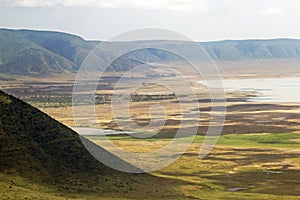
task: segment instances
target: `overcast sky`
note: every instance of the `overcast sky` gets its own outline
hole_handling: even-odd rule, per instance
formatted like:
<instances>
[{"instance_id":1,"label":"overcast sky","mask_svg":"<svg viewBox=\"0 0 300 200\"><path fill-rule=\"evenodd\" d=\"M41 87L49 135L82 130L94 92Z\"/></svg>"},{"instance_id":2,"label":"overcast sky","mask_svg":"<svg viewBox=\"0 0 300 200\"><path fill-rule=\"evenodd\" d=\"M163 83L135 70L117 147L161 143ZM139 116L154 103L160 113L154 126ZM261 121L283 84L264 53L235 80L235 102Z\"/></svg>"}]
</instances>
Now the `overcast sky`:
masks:
<instances>
[{"instance_id":1,"label":"overcast sky","mask_svg":"<svg viewBox=\"0 0 300 200\"><path fill-rule=\"evenodd\" d=\"M106 40L120 33L141 28L159 28L172 30L185 35L196 41L208 41L230 39L278 38L300 38L300 0L0 0L0 27L21 29L22 28L63 31L79 35L87 39L93 39Z\"/></svg>"}]
</instances>

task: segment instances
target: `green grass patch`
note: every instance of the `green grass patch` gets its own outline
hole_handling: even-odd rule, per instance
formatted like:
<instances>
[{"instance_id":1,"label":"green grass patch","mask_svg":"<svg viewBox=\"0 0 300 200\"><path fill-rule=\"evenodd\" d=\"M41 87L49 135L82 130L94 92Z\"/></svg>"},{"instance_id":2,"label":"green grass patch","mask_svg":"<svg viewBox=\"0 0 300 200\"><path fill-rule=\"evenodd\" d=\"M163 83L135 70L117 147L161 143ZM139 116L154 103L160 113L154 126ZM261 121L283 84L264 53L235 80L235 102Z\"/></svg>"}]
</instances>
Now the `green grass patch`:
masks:
<instances>
[{"instance_id":1,"label":"green grass patch","mask_svg":"<svg viewBox=\"0 0 300 200\"><path fill-rule=\"evenodd\" d=\"M274 133L272 134L251 134L243 135L233 134L221 136L217 144L220 145L228 146L249 147L260 147L279 148L300 148L300 143L294 140L296 139L300 139L300 134L294 133ZM195 142L196 140L197 142L197 136L196 138ZM201 137L200 140L201 142Z\"/></svg>"},{"instance_id":2,"label":"green grass patch","mask_svg":"<svg viewBox=\"0 0 300 200\"><path fill-rule=\"evenodd\" d=\"M217 144L222 146L245 147L254 147L277 148L300 148L300 134L296 133L276 133L268 134L235 134L223 135L218 138ZM139 141L169 141L170 139L143 138L138 138L127 135L118 135L114 136L108 136L107 138L111 140ZM194 143L203 143L205 136L198 136L198 135L194 137ZM107 137L99 136L88 136L87 138L91 140L105 140ZM187 138L179 138L175 140L184 142L189 140ZM299 139L299 141L295 140Z\"/></svg>"}]
</instances>

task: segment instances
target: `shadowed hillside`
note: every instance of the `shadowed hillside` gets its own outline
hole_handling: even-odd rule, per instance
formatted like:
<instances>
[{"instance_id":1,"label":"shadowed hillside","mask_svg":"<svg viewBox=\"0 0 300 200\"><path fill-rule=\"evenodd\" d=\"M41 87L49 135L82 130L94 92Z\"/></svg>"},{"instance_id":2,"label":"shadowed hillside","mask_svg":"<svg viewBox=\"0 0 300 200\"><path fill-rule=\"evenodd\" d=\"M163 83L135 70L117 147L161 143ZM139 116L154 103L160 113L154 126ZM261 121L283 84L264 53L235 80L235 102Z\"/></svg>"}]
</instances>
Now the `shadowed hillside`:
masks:
<instances>
[{"instance_id":1,"label":"shadowed hillside","mask_svg":"<svg viewBox=\"0 0 300 200\"><path fill-rule=\"evenodd\" d=\"M19 100L0 91L0 172L1 180L0 199L7 198L17 199L24 196L33 195L38 192L43 192L44 187L57 191L59 195L81 194L94 195L101 197L107 196L112 197L139 195L144 199L145 191L152 192L162 182L168 181L160 178L145 174L129 174L116 171L100 163L89 154L83 145L78 135L70 129L41 112L37 109ZM170 189L165 187L165 194L159 195L170 195ZM99 147L103 153L109 154L110 153ZM147 182L150 185L145 186L143 182ZM47 188L46 193L50 193ZM153 194L153 199L157 194ZM24 190L25 192L18 194Z\"/></svg>"},{"instance_id":2,"label":"shadowed hillside","mask_svg":"<svg viewBox=\"0 0 300 200\"><path fill-rule=\"evenodd\" d=\"M1 148L0 167L1 171L13 171L19 173L23 176L33 178L41 179L42 181L59 182L64 182L64 178L69 177L79 178L93 174L102 174L108 171L112 171L108 167L104 166L92 157L85 149L81 143L78 135L74 132L58 122L50 118L45 114L23 102L1 92L0 95L0 118Z\"/></svg>"}]
</instances>

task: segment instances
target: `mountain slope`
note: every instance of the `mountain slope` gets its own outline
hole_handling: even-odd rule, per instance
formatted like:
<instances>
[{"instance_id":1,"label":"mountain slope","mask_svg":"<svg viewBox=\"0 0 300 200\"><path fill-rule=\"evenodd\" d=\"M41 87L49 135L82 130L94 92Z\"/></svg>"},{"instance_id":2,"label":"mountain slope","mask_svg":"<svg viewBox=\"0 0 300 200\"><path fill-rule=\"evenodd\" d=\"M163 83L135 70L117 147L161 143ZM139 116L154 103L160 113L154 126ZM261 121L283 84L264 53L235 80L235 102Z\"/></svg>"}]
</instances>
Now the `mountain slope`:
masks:
<instances>
[{"instance_id":1,"label":"mountain slope","mask_svg":"<svg viewBox=\"0 0 300 200\"><path fill-rule=\"evenodd\" d=\"M38 110L19 100L0 91L0 155L0 172L18 173L22 176L38 181L45 181L49 183L63 183L70 177L80 180L84 178L91 178L108 173L112 173L118 175L122 174L105 166L92 157L87 151L81 142L78 135L68 128Z\"/></svg>"},{"instance_id":2,"label":"mountain slope","mask_svg":"<svg viewBox=\"0 0 300 200\"><path fill-rule=\"evenodd\" d=\"M86 56L99 42L88 42L81 38L81 37L65 33L58 32L44 31L21 30L19 30L16 32L31 41L40 46L65 58L72 62L76 63L77 66L81 64L82 61Z\"/></svg>"},{"instance_id":3,"label":"mountain slope","mask_svg":"<svg viewBox=\"0 0 300 200\"><path fill-rule=\"evenodd\" d=\"M168 179L156 177L146 174L129 174L116 171L100 163L89 154L83 145L78 134L36 109L18 99L15 98L0 91L0 199L18 199L22 198L35 199L51 199L55 198L64 199L72 199L78 196L84 199L108 199L112 198L137 199L160 199L166 195L169 198L173 199L182 195L168 186L161 188L161 184L168 183ZM98 151L102 149L102 154L105 156L111 154L98 146ZM159 187L162 192L158 194L155 192ZM116 157L115 161L120 162Z\"/></svg>"},{"instance_id":4,"label":"mountain slope","mask_svg":"<svg viewBox=\"0 0 300 200\"><path fill-rule=\"evenodd\" d=\"M82 62L91 51L100 42L94 41L87 41L77 36L60 32L46 31L20 30L0 29L0 73L22 75L38 75L45 76L65 72L76 72L79 68ZM129 70L138 64L142 64L142 63L130 58L122 57L112 63L109 69L111 71ZM95 55L96 62L92 63L94 69L101 67L104 59L99 56Z\"/></svg>"},{"instance_id":5,"label":"mountain slope","mask_svg":"<svg viewBox=\"0 0 300 200\"><path fill-rule=\"evenodd\" d=\"M156 177L146 174L128 174L114 170L102 164L89 154L80 140L79 135L35 108L24 102L0 91L0 199L71 199L79 197L82 199L112 199L116 198L133 199L159 199L166 196L172 200L183 195L166 185L161 189L161 184L169 183L168 179ZM100 147L97 147L103 156L111 155L109 156L117 162L121 162L117 157L113 158L110 153ZM154 192L160 187L161 193ZM124 161L120 164L126 164Z\"/></svg>"},{"instance_id":6,"label":"mountain slope","mask_svg":"<svg viewBox=\"0 0 300 200\"><path fill-rule=\"evenodd\" d=\"M214 42L200 43L214 60L228 61L229 60L233 61L244 60L270 59L300 59L300 40L292 39L273 39L271 40L231 40Z\"/></svg>"},{"instance_id":7,"label":"mountain slope","mask_svg":"<svg viewBox=\"0 0 300 200\"><path fill-rule=\"evenodd\" d=\"M0 72L15 74L25 75L30 74L37 74L48 75L52 73L60 73L66 70L73 70L76 64L66 59L65 58L46 49L27 39L15 31L0 29Z\"/></svg>"},{"instance_id":8,"label":"mountain slope","mask_svg":"<svg viewBox=\"0 0 300 200\"><path fill-rule=\"evenodd\" d=\"M28 177L38 177L38 180L53 182L64 181L58 179L65 177L72 177L79 178L94 174L103 174L106 172L115 172L103 165L92 157L87 151L81 142L78 135L68 128L36 109L18 99L0 92L0 153L0 171L9 171L18 172L21 176Z\"/></svg>"},{"instance_id":9,"label":"mountain slope","mask_svg":"<svg viewBox=\"0 0 300 200\"><path fill-rule=\"evenodd\" d=\"M78 36L65 33L50 31L18 30L0 29L0 73L22 75L37 75L48 76L54 74L66 72L76 72L85 58L100 41L88 41ZM213 42L199 42L211 58L216 61L254 61L263 59L272 60L283 59L296 60L300 60L300 40L294 39L274 39L270 40L229 40ZM127 71L140 64L148 63L167 62L174 62L178 61L179 57L158 49L149 48L138 51L132 52L119 58L107 69L110 71ZM164 43L164 45L183 51L192 57L188 59L199 58L195 53L185 41L137 41L131 43L143 43L151 45ZM95 54L92 63L88 63L95 70L99 67L104 67L103 64L106 57Z\"/></svg>"}]
</instances>

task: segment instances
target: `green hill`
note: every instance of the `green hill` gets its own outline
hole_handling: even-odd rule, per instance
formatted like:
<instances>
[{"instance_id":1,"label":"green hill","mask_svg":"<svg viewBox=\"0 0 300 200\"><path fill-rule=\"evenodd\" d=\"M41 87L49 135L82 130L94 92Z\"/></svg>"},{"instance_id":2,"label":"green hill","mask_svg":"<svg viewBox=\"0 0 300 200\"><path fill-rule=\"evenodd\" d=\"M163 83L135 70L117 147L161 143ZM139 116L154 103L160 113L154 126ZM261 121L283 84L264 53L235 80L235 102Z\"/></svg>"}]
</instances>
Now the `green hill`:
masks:
<instances>
[{"instance_id":1,"label":"green hill","mask_svg":"<svg viewBox=\"0 0 300 200\"><path fill-rule=\"evenodd\" d=\"M85 58L90 52L101 41L88 41L78 36L65 33L50 31L18 30L0 29L0 73L6 74L27 75L39 75L46 76L59 73L68 72L76 72ZM200 43L214 61L237 61L267 59L300 59L300 40L292 39L274 39L270 40L231 40L212 42L202 42ZM179 57L170 54L158 49L153 49L149 48L131 53L121 57L112 64L109 69L111 71L128 71L137 65L145 63L166 62L178 61ZM199 60L199 55L195 55L194 50L190 48L187 42L181 41L139 41L139 43L143 43L151 45L164 43L164 45L189 53L191 59L195 58ZM102 67L103 59L101 55L95 55L94 59L93 68Z\"/></svg>"},{"instance_id":2,"label":"green hill","mask_svg":"<svg viewBox=\"0 0 300 200\"><path fill-rule=\"evenodd\" d=\"M95 41L87 41L78 36L65 33L50 31L17 30L4 29L0 29L0 73L20 75L35 75L46 76L59 73L68 72L76 72L85 58L90 52L99 42ZM111 71L129 70L138 64L143 64L131 58L121 57L114 62L109 69ZM95 58L97 62L94 68L100 67L103 59L97 56Z\"/></svg>"},{"instance_id":3,"label":"green hill","mask_svg":"<svg viewBox=\"0 0 300 200\"><path fill-rule=\"evenodd\" d=\"M72 187L72 182L86 178L91 178L107 173L119 173L103 165L91 156L87 151L81 142L79 135L35 108L18 99L0 92L0 146L0 171L8 173L16 173L23 177L39 182L46 182L50 184L64 185L67 181Z\"/></svg>"},{"instance_id":4,"label":"green hill","mask_svg":"<svg viewBox=\"0 0 300 200\"><path fill-rule=\"evenodd\" d=\"M17 33L21 35L27 39L44 48L73 62L78 66L80 65L82 61L86 56L99 42L89 42L85 40L78 36L60 32L44 31L21 30L18 30Z\"/></svg>"},{"instance_id":5,"label":"green hill","mask_svg":"<svg viewBox=\"0 0 300 200\"><path fill-rule=\"evenodd\" d=\"M0 72L5 73L25 75L29 74L32 75L36 74L41 75L49 75L53 73L60 73L66 70L75 70L76 64L73 62L40 46L24 37L24 36L20 34L15 31L1 29L0 32Z\"/></svg>"},{"instance_id":6,"label":"green hill","mask_svg":"<svg viewBox=\"0 0 300 200\"><path fill-rule=\"evenodd\" d=\"M138 195L142 199L145 191L149 193L157 188L164 179L145 174L129 174L116 171L102 164L89 154L83 145L78 134L43 113L20 100L6 94L0 91L0 195L0 199L19 199L25 197L29 199L47 199L53 196L62 196L83 195L103 197L130 197ZM167 187L165 189L165 195L170 195L171 189ZM108 155L112 155L98 146L98 150L102 149L102 153ZM156 193L151 196L156 199ZM172 195L178 195L176 192Z\"/></svg>"}]
</instances>

